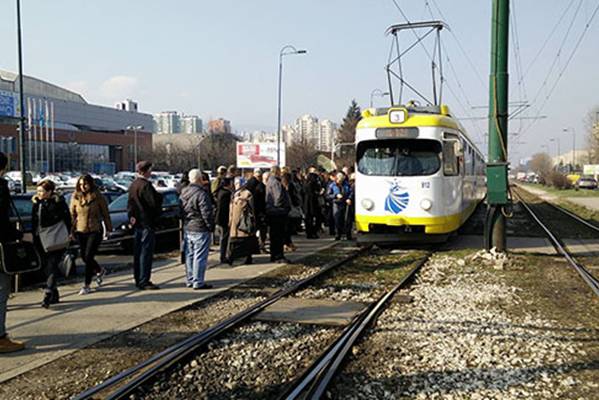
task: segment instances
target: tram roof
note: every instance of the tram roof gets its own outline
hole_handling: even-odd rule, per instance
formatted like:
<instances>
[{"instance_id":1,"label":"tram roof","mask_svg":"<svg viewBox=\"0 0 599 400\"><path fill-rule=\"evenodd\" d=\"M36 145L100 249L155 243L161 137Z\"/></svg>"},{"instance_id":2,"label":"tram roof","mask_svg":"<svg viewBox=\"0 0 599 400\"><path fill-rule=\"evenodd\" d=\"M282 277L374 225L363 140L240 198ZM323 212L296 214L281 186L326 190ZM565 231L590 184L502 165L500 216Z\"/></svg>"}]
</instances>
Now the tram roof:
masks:
<instances>
[{"instance_id":1,"label":"tram roof","mask_svg":"<svg viewBox=\"0 0 599 400\"><path fill-rule=\"evenodd\" d=\"M438 20L433 21L411 22L391 25L385 32L386 35L396 34L398 31L412 29L428 28L445 29L449 30L449 26L445 22Z\"/></svg>"}]
</instances>

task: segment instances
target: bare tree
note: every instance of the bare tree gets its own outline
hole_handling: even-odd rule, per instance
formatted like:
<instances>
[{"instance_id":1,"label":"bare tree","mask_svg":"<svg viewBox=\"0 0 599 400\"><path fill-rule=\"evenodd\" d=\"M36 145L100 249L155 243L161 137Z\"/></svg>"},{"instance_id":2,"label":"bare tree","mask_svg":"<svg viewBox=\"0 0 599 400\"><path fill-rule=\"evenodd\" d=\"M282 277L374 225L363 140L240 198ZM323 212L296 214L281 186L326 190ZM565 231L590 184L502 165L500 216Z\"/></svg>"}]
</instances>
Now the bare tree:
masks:
<instances>
[{"instance_id":1,"label":"bare tree","mask_svg":"<svg viewBox=\"0 0 599 400\"><path fill-rule=\"evenodd\" d=\"M543 181L548 182L551 174L553 170L553 163L551 157L546 153L536 153L532 158L530 162L530 167Z\"/></svg>"},{"instance_id":2,"label":"bare tree","mask_svg":"<svg viewBox=\"0 0 599 400\"><path fill-rule=\"evenodd\" d=\"M594 164L599 163L599 106L595 106L588 112L584 119L584 126L587 136L589 155L588 162ZM581 164L585 164L582 161Z\"/></svg>"},{"instance_id":3,"label":"bare tree","mask_svg":"<svg viewBox=\"0 0 599 400\"><path fill-rule=\"evenodd\" d=\"M316 164L318 152L313 142L302 136L296 140L295 140L286 148L286 164L293 168L301 168L303 169Z\"/></svg>"}]
</instances>

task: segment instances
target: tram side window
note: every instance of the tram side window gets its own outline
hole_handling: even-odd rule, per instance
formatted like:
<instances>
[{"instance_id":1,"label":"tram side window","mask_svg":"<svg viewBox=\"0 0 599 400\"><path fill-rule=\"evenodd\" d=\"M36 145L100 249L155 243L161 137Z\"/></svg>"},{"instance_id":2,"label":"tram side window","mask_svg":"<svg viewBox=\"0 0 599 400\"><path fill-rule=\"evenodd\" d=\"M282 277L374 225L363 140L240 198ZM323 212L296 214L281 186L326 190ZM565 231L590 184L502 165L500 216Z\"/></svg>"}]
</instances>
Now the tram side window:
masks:
<instances>
[{"instance_id":1,"label":"tram side window","mask_svg":"<svg viewBox=\"0 0 599 400\"><path fill-rule=\"evenodd\" d=\"M459 164L456 150L459 143L458 141L443 141L443 167L444 175L449 176L455 176L459 174Z\"/></svg>"}]
</instances>

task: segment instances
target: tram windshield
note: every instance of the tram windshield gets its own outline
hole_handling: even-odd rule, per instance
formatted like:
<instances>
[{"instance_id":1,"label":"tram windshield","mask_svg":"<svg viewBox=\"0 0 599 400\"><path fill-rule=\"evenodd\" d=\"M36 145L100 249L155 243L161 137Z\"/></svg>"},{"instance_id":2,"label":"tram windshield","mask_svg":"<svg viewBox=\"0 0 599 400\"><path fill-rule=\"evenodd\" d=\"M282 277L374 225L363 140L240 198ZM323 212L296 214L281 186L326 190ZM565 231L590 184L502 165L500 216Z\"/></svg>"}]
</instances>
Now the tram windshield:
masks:
<instances>
[{"instance_id":1,"label":"tram windshield","mask_svg":"<svg viewBox=\"0 0 599 400\"><path fill-rule=\"evenodd\" d=\"M399 139L395 140L377 140L361 142L358 146L357 153L357 162L359 172L365 175L374 176L420 176L431 175L437 172L441 166L440 159L441 146L440 142L433 140L424 140Z\"/></svg>"}]
</instances>

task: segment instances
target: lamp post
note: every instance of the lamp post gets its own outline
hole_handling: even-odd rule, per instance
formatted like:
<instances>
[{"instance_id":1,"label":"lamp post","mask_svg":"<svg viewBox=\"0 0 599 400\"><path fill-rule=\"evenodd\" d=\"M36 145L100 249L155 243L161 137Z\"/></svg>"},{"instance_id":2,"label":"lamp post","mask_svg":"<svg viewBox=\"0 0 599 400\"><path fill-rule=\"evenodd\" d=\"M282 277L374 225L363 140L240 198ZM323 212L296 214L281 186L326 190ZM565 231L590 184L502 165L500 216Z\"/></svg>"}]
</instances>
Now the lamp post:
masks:
<instances>
[{"instance_id":1,"label":"lamp post","mask_svg":"<svg viewBox=\"0 0 599 400\"><path fill-rule=\"evenodd\" d=\"M134 133L134 169L135 169L138 162L138 132L143 129L145 129L143 125L132 126L130 125L125 128L129 131L133 131Z\"/></svg>"},{"instance_id":2,"label":"lamp post","mask_svg":"<svg viewBox=\"0 0 599 400\"><path fill-rule=\"evenodd\" d=\"M554 138L550 139L550 142L556 142L557 147L556 150L556 164L560 165L559 164L559 156L561 152L560 149L560 143L559 138Z\"/></svg>"},{"instance_id":3,"label":"lamp post","mask_svg":"<svg viewBox=\"0 0 599 400\"><path fill-rule=\"evenodd\" d=\"M574 171L576 167L576 159L575 142L576 136L575 129L571 127L569 128L563 128L563 132L571 132L573 135L572 154L572 171Z\"/></svg>"},{"instance_id":4,"label":"lamp post","mask_svg":"<svg viewBox=\"0 0 599 400\"><path fill-rule=\"evenodd\" d=\"M281 107L282 79L283 57L287 55L294 55L305 54L308 52L303 49L299 50L291 45L287 45L280 49L279 60L279 68L278 91L278 113L277 136L277 165L281 164L280 163L280 149L281 127Z\"/></svg>"},{"instance_id":5,"label":"lamp post","mask_svg":"<svg viewBox=\"0 0 599 400\"><path fill-rule=\"evenodd\" d=\"M374 95L381 97L389 96L391 94L388 92L384 92L380 89L377 88L372 91L370 95L370 108L374 107L373 106L373 99Z\"/></svg>"},{"instance_id":6,"label":"lamp post","mask_svg":"<svg viewBox=\"0 0 599 400\"><path fill-rule=\"evenodd\" d=\"M20 158L19 156L22 182L22 193L25 193L27 189L27 182L26 177L27 173L26 166L26 141L25 132L27 128L25 117L24 90L24 86L22 54L21 14L20 0L16 0L17 22L18 55L19 83L20 113L19 126Z\"/></svg>"}]
</instances>

